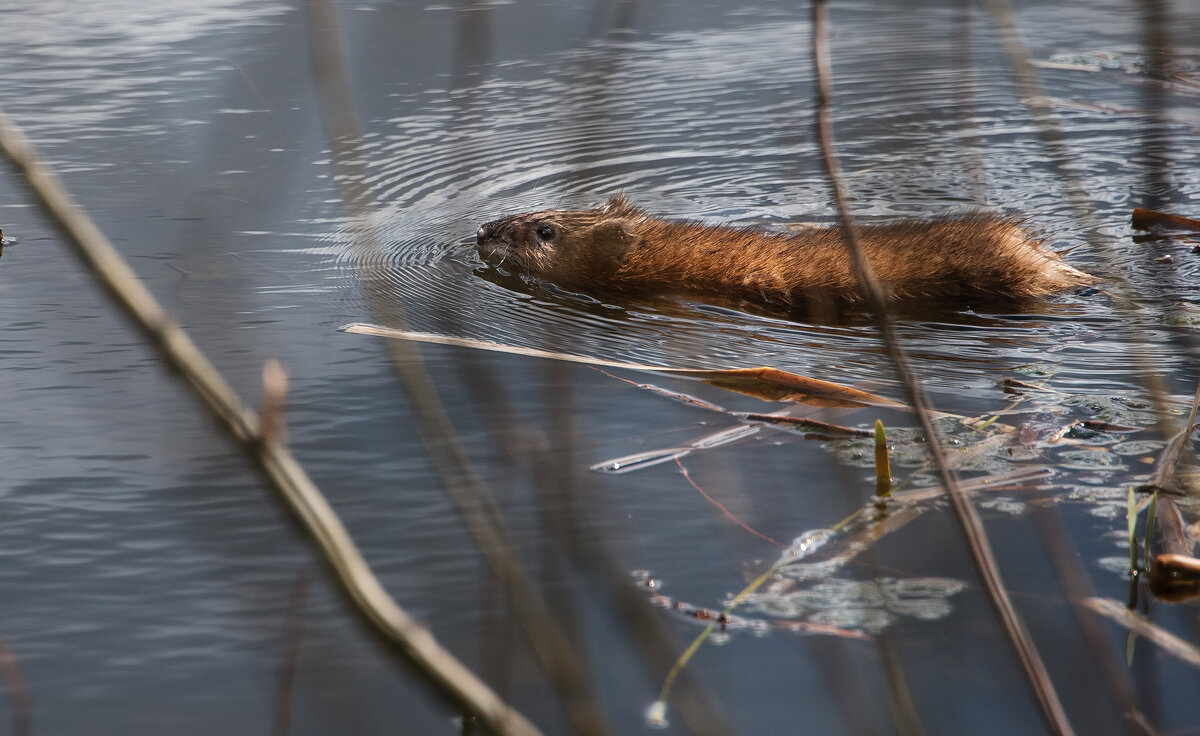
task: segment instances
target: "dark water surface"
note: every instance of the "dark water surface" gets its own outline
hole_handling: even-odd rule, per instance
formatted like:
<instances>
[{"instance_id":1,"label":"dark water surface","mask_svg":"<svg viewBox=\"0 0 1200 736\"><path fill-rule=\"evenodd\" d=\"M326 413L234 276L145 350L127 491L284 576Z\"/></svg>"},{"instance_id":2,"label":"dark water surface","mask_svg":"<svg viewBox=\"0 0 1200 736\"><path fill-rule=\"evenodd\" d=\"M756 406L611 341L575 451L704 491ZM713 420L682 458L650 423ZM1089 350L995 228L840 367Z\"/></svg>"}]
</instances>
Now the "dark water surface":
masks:
<instances>
[{"instance_id":1,"label":"dark water surface","mask_svg":"<svg viewBox=\"0 0 1200 736\"><path fill-rule=\"evenodd\" d=\"M784 3L341 3L337 13L364 140L362 165L381 253L356 251L315 89L304 6L252 0L0 3L0 106L21 125L132 266L248 400L256 398L262 361L277 356L290 371L290 442L396 599L549 734L568 728L426 454L416 418L382 339L338 332L348 322L378 323L615 360L701 368L768 365L901 397L869 321L815 325L738 305L594 300L485 267L471 245L479 223L521 209L593 206L617 191L663 215L769 227L835 217L814 139L809 11ZM27 685L36 733L263 733L273 726L290 591L299 573L311 579L293 699L293 733L456 733L455 715L394 660L350 613L305 539L244 459L94 285L11 170L0 176L0 224L9 240L0 261L0 641L11 648ZM907 315L898 327L937 409L972 416L1006 408L1000 378L1049 383L1012 421L1050 429L1087 417L1140 428L1154 423L1138 370L1148 365L1173 394L1190 396L1199 377L1193 335L1200 312L1200 261L1184 238L1134 239L1128 215L1139 204L1200 218L1200 12L1190 3L1169 4L1174 57L1166 82L1149 78L1138 3L1029 3L1017 16L1059 125L1070 175L1086 192L1103 241L1087 243L990 20L981 9L859 1L832 9L836 138L855 212L867 220L983 205L1021 213L1078 267L1131 281L1138 302L1131 316L1104 294L1070 295L1017 315L972 310L969 304ZM746 425L642 390L585 367L432 345L421 350L463 447L501 506L530 570L588 651L588 674L614 733L642 733L663 673L648 674L613 596L552 532L559 489L574 487L587 543L617 556L622 570L648 570L672 599L715 610L781 554L774 544L834 525L871 498L873 471L863 444L815 441L767 428L684 459L690 478L762 536L750 534L698 494L673 461L614 475L587 468ZM1041 715L984 597L950 510L938 505L842 569L793 567L738 613L753 621L707 642L687 671L738 733L892 733L900 678L927 734L1042 733ZM1000 565L1079 734L1131 733L1103 666L1128 685L1131 701L1161 733L1200 733L1197 673L1142 639L1127 667L1125 632L1071 604L1052 558L1072 558L1094 595L1126 600L1125 489L1146 481L1162 442L1148 430L1098 434L1074 445L1019 444L962 461L965 476L1046 464L1055 476L979 499ZM741 411L774 411L782 406L667 377L629 376ZM1196 606L1150 603L1150 618L1190 642L1200 640ZM693 619L654 607L643 601L679 653L701 629ZM879 635L868 642L780 630L796 619ZM921 454L897 429L896 477L920 471ZM867 427L877 414L824 412L826 420ZM978 439L948 422L957 447ZM913 423L895 411L880 416L900 429ZM672 706L668 731L689 730Z\"/></svg>"}]
</instances>

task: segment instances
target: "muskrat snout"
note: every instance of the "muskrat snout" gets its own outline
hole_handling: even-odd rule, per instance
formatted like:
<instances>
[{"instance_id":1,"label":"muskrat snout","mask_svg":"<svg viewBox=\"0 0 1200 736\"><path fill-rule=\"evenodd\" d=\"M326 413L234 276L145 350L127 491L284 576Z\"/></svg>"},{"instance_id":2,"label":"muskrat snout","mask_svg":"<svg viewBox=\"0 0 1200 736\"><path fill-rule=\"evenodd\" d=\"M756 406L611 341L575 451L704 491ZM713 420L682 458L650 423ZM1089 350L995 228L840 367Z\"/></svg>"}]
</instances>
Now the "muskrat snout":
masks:
<instances>
[{"instance_id":1,"label":"muskrat snout","mask_svg":"<svg viewBox=\"0 0 1200 736\"><path fill-rule=\"evenodd\" d=\"M486 253L505 250L512 246L512 238L508 228L503 227L504 221L493 221L481 225L477 231L477 244L480 250Z\"/></svg>"},{"instance_id":2,"label":"muskrat snout","mask_svg":"<svg viewBox=\"0 0 1200 736\"><path fill-rule=\"evenodd\" d=\"M485 223L477 229L477 249L485 260L505 262L518 255L521 249L518 234L514 232L511 222L503 219Z\"/></svg>"},{"instance_id":3,"label":"muskrat snout","mask_svg":"<svg viewBox=\"0 0 1200 736\"><path fill-rule=\"evenodd\" d=\"M477 233L477 244L481 247L485 245L490 240L496 237L495 223L485 223L478 228Z\"/></svg>"}]
</instances>

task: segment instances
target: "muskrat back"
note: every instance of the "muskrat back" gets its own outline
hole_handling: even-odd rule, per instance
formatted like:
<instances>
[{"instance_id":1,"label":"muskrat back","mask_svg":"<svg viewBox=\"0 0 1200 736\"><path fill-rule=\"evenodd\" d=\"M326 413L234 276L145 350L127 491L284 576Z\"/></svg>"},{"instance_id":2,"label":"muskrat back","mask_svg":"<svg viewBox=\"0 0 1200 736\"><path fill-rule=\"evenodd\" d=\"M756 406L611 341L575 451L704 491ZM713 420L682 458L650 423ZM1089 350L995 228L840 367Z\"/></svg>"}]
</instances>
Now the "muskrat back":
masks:
<instances>
[{"instance_id":1,"label":"muskrat back","mask_svg":"<svg viewBox=\"0 0 1200 736\"><path fill-rule=\"evenodd\" d=\"M593 291L672 293L687 292L745 298L792 305L814 297L856 301L861 298L840 227L812 227L793 233L773 233L755 229L669 221L652 217L619 195L599 207L581 211L548 210L514 215L483 224L476 233L480 252L487 259L548 280L565 287ZM1068 265L1025 231L1019 220L992 213L975 213L856 226L860 243L878 282L893 299L980 297L1002 300L1030 299L1093 283L1097 279Z\"/></svg>"}]
</instances>

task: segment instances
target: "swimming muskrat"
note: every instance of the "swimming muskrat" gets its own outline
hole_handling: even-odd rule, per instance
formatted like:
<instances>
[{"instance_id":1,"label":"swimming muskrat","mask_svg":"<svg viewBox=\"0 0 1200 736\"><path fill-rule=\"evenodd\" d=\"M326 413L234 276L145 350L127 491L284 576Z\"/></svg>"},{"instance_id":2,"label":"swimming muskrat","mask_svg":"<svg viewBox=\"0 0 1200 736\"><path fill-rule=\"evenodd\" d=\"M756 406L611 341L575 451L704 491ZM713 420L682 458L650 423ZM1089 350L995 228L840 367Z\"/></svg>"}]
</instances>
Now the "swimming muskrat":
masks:
<instances>
[{"instance_id":1,"label":"swimming muskrat","mask_svg":"<svg viewBox=\"0 0 1200 736\"><path fill-rule=\"evenodd\" d=\"M513 215L481 225L477 234L478 247L484 258L551 281L560 286L594 292L661 293L684 292L746 298L794 306L810 298L830 298L853 302L861 299L839 227L812 227L791 234L655 219L618 194L601 206L585 211L548 210ZM878 281L892 299L952 297L1016 300L1035 298L1094 283L1097 279L1070 266L1028 234L1017 219L992 213L973 213L857 226L859 241Z\"/></svg>"}]
</instances>

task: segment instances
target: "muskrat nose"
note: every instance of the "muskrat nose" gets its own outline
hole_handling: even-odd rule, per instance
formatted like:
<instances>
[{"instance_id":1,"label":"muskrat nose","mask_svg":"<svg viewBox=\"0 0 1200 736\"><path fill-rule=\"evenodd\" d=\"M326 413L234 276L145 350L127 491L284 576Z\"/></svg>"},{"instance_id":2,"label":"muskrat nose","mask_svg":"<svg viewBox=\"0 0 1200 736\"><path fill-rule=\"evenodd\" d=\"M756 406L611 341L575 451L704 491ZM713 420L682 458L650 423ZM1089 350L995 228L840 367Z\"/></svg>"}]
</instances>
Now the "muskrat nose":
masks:
<instances>
[{"instance_id":1,"label":"muskrat nose","mask_svg":"<svg viewBox=\"0 0 1200 736\"><path fill-rule=\"evenodd\" d=\"M491 223L485 223L478 228L477 233L477 241L479 245L483 245L488 240L494 237L494 232L491 226Z\"/></svg>"}]
</instances>

